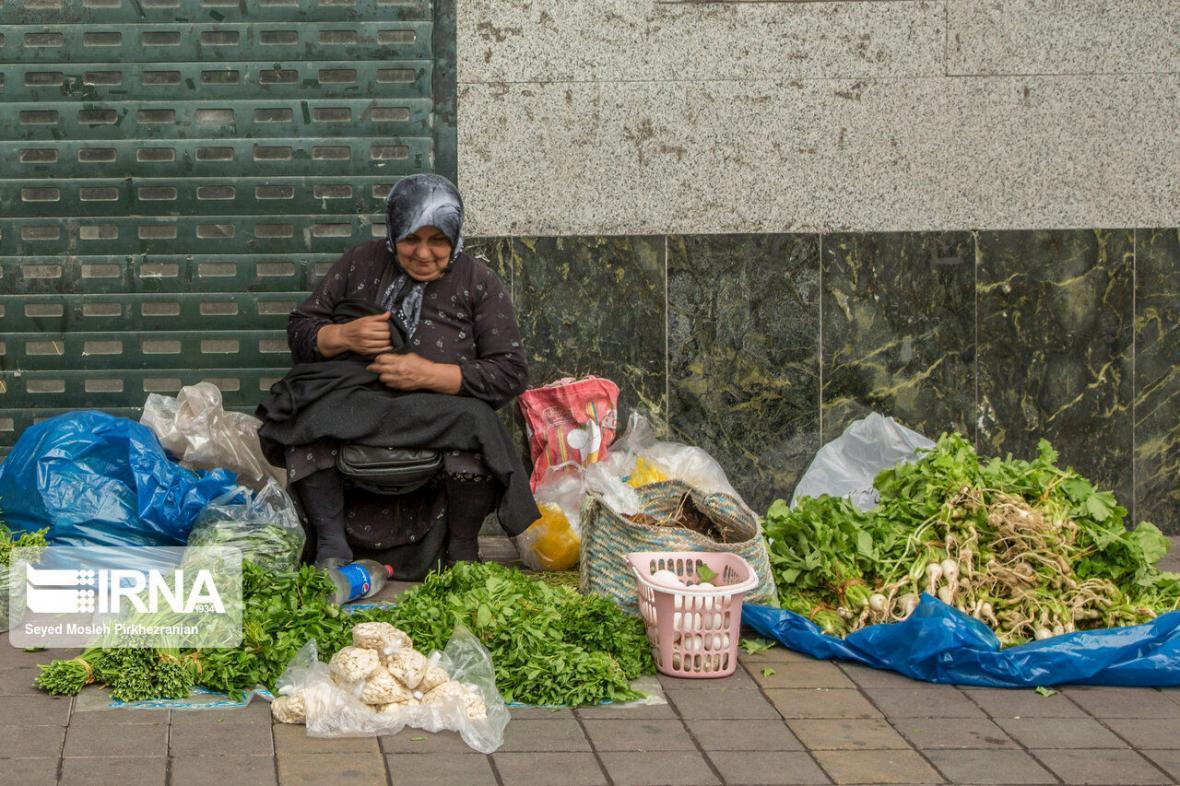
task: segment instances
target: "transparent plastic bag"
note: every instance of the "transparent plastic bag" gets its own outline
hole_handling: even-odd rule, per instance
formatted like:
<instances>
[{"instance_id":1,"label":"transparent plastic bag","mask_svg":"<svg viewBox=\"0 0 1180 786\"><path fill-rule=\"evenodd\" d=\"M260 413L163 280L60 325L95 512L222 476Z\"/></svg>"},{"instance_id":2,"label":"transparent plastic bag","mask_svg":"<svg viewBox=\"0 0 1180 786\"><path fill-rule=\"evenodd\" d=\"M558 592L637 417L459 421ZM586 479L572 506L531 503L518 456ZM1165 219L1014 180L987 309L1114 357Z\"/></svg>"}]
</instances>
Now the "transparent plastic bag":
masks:
<instances>
[{"instance_id":1,"label":"transparent plastic bag","mask_svg":"<svg viewBox=\"0 0 1180 786\"><path fill-rule=\"evenodd\" d=\"M240 549L243 558L271 571L280 572L291 571L298 568L306 537L293 500L275 481L271 480L257 494L244 487L238 487L211 501L200 514L187 542L189 546L225 546Z\"/></svg>"},{"instance_id":2,"label":"transparent plastic bag","mask_svg":"<svg viewBox=\"0 0 1180 786\"><path fill-rule=\"evenodd\" d=\"M567 464L549 468L534 494L542 517L513 540L523 563L532 570L545 571L568 570L578 563L581 545L580 510L586 487L581 466Z\"/></svg>"},{"instance_id":3,"label":"transparent plastic bag","mask_svg":"<svg viewBox=\"0 0 1180 786\"><path fill-rule=\"evenodd\" d=\"M176 398L155 394L148 395L140 422L152 429L165 449L180 459L183 465L196 469L224 468L237 473L239 482L254 489L260 489L270 480L286 485L285 473L268 463L263 456L257 433L261 421L248 414L224 410L221 391L211 383L203 382L196 385L182 387Z\"/></svg>"},{"instance_id":4,"label":"transparent plastic bag","mask_svg":"<svg viewBox=\"0 0 1180 786\"><path fill-rule=\"evenodd\" d=\"M738 500L745 506L744 500L731 484L722 466L705 449L680 443L658 440L647 418L640 413L632 412L629 418L626 432L619 440L611 457L619 474L629 477L640 472L657 480L678 480L706 494L722 493Z\"/></svg>"},{"instance_id":5,"label":"transparent plastic bag","mask_svg":"<svg viewBox=\"0 0 1180 786\"><path fill-rule=\"evenodd\" d=\"M859 510L868 510L878 506L880 498L873 484L875 478L880 472L917 457L919 451L933 448L935 443L920 434L901 425L892 418L874 412L850 424L841 435L820 449L795 488L791 503L793 507L799 499L824 495L848 498Z\"/></svg>"},{"instance_id":6,"label":"transparent plastic bag","mask_svg":"<svg viewBox=\"0 0 1180 786\"><path fill-rule=\"evenodd\" d=\"M463 704L457 700L401 707L392 712L379 712L333 682L327 664L318 660L315 640L310 641L296 654L277 684L280 696L302 696L306 717L305 724L309 736L330 737L393 735L409 727L434 733L446 730L458 732L468 746L481 753L492 753L502 745L509 712L495 685L495 674L490 654L474 635L462 626L458 626L438 661L453 680L475 688L483 699L487 716L475 719L469 718Z\"/></svg>"}]
</instances>

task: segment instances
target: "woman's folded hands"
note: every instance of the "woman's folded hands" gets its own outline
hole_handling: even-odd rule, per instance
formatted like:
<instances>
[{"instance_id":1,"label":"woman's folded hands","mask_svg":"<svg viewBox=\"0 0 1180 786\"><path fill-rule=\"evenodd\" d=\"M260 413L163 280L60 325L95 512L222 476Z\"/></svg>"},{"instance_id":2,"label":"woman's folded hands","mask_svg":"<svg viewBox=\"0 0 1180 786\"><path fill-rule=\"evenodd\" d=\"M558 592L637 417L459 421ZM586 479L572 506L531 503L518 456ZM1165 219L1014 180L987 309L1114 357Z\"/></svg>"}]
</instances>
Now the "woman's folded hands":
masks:
<instances>
[{"instance_id":1,"label":"woman's folded hands","mask_svg":"<svg viewBox=\"0 0 1180 786\"><path fill-rule=\"evenodd\" d=\"M386 352L377 356L367 369L378 375L379 380L387 387L398 391L425 390L449 394L458 394L461 386L461 372L458 365L434 362L413 353L395 354Z\"/></svg>"}]
</instances>

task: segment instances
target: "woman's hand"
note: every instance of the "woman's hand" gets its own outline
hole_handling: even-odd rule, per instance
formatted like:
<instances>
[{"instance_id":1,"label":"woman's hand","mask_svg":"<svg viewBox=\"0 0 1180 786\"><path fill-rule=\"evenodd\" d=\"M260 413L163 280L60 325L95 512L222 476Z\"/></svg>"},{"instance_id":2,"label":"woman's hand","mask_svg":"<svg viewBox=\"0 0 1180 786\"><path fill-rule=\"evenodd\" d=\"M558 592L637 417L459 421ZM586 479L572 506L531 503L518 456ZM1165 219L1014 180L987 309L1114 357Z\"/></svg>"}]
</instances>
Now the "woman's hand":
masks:
<instances>
[{"instance_id":1,"label":"woman's hand","mask_svg":"<svg viewBox=\"0 0 1180 786\"><path fill-rule=\"evenodd\" d=\"M451 364L433 362L413 353L401 354L384 353L377 356L372 364L367 367L369 371L377 374L380 381L388 388L401 391L424 390L454 395L459 392L461 385L461 372L459 366Z\"/></svg>"},{"instance_id":2,"label":"woman's hand","mask_svg":"<svg viewBox=\"0 0 1180 786\"><path fill-rule=\"evenodd\" d=\"M389 312L359 318L343 324L322 326L317 335L317 347L321 355L326 358L334 357L348 351L365 356L375 356L392 350L389 320L391 316Z\"/></svg>"}]
</instances>

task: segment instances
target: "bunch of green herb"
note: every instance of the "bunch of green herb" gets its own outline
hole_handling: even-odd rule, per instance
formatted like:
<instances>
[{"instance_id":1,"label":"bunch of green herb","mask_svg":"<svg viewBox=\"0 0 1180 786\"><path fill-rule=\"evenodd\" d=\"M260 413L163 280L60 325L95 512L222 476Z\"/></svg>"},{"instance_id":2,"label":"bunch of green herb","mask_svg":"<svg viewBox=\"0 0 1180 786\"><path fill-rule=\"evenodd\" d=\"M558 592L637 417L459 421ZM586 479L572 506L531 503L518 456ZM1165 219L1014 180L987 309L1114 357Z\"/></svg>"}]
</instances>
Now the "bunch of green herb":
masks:
<instances>
[{"instance_id":1,"label":"bunch of green herb","mask_svg":"<svg viewBox=\"0 0 1180 786\"><path fill-rule=\"evenodd\" d=\"M1099 490L1074 471L1057 467L1057 453L1043 440L1035 460L980 459L971 444L958 434L945 435L920 460L885 471L874 480L882 503L872 511L860 512L845 500L826 497L802 500L793 510L777 500L768 512L765 529L783 606L808 616L829 633L844 634L865 625L905 618L925 591L990 624L1005 645L1079 629L1133 624L1180 605L1180 576L1160 572L1155 565L1168 549L1168 540L1149 522L1128 531L1125 513L1111 492Z\"/></svg>"},{"instance_id":2,"label":"bunch of green herb","mask_svg":"<svg viewBox=\"0 0 1180 786\"><path fill-rule=\"evenodd\" d=\"M198 667L197 658L190 656L182 656L179 652L144 648L122 648L118 649L92 649L75 658L55 661L42 667L35 681L36 686L53 695L76 695L85 685L94 683L106 685L115 699L131 702L155 698L168 698L179 699L189 696L195 684Z\"/></svg>"},{"instance_id":3,"label":"bunch of green herb","mask_svg":"<svg viewBox=\"0 0 1180 786\"><path fill-rule=\"evenodd\" d=\"M186 545L192 547L216 547L221 546L238 548L243 558L268 571L281 572L292 571L298 567L305 540L303 531L279 523L251 524L218 521L194 527Z\"/></svg>"},{"instance_id":4,"label":"bunch of green herb","mask_svg":"<svg viewBox=\"0 0 1180 786\"><path fill-rule=\"evenodd\" d=\"M378 618L396 625L412 636L418 650L442 649L458 623L466 625L489 649L496 672L497 685L505 700L537 705L577 705L637 699L641 696L628 685L631 679L655 671L642 622L625 615L607 599L582 596L567 588L550 586L501 565L461 563L445 573L430 575L423 585L402 595L393 610L361 613L356 617Z\"/></svg>"}]
</instances>

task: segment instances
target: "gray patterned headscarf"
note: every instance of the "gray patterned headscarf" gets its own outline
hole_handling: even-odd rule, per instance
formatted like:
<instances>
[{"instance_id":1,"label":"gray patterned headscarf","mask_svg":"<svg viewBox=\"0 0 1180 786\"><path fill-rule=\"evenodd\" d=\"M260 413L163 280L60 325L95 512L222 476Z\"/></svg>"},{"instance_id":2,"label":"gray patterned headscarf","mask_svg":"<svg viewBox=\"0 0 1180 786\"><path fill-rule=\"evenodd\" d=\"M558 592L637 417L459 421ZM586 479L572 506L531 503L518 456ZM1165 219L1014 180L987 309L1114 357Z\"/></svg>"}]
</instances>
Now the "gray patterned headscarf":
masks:
<instances>
[{"instance_id":1,"label":"gray patterned headscarf","mask_svg":"<svg viewBox=\"0 0 1180 786\"><path fill-rule=\"evenodd\" d=\"M452 247L451 263L457 259L463 248L462 226L464 213L462 199L457 187L445 177L435 174L420 174L401 179L391 191L386 202L387 247L396 260L396 243L425 226L434 226L450 240ZM412 337L420 318L423 292L427 282L414 282L404 271L398 274L383 294L381 300L383 307L394 315L407 338Z\"/></svg>"}]
</instances>

